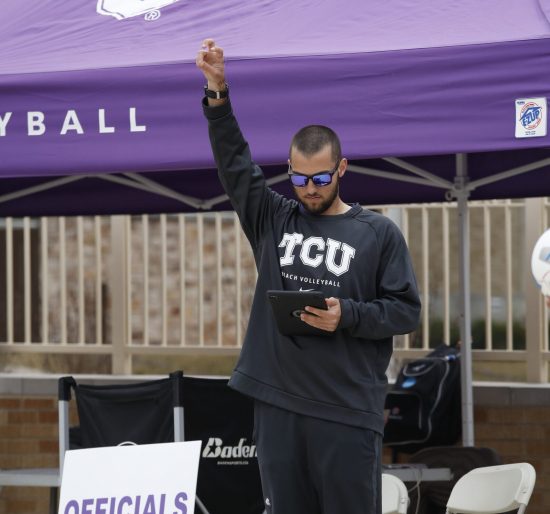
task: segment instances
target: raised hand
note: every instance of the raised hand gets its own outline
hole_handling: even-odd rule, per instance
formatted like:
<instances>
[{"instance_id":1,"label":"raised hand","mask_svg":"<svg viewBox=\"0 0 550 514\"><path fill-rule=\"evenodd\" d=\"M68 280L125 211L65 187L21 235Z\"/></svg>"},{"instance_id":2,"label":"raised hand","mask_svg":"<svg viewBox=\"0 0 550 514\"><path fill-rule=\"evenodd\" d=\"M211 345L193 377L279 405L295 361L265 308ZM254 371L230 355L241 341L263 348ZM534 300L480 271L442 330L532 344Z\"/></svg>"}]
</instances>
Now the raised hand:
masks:
<instances>
[{"instance_id":1,"label":"raised hand","mask_svg":"<svg viewBox=\"0 0 550 514\"><path fill-rule=\"evenodd\" d=\"M223 51L221 47L216 46L214 39L205 39L197 55L196 62L197 67L202 71L207 81L209 89L216 91L223 91L226 87Z\"/></svg>"}]
</instances>

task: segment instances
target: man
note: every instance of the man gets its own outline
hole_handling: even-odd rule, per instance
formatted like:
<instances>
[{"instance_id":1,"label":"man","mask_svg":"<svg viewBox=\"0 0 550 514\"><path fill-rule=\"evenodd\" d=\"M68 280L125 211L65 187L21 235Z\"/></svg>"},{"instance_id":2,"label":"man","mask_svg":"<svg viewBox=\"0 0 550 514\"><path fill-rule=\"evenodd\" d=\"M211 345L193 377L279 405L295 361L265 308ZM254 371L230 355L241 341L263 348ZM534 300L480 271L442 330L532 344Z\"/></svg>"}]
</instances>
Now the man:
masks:
<instances>
[{"instance_id":1,"label":"man","mask_svg":"<svg viewBox=\"0 0 550 514\"><path fill-rule=\"evenodd\" d=\"M339 186L347 167L336 133L324 126L308 126L298 132L292 140L289 156L289 174L298 201L287 199L267 188L261 168L254 164L231 108L225 77L223 50L208 38L198 53L196 63L208 82L203 106L219 176L252 246L259 274L248 327L241 354L229 386L255 399L255 437L266 509L270 514L379 514L381 510L380 486L383 409L387 382L385 373L392 351L392 335L412 332L417 326L420 310L416 282L405 242L398 228L383 216L343 202L339 195ZM324 331L322 336L282 336L278 331L266 294L269 289L296 290L316 288L326 295L327 310L307 307L301 321Z\"/></svg>"}]
</instances>

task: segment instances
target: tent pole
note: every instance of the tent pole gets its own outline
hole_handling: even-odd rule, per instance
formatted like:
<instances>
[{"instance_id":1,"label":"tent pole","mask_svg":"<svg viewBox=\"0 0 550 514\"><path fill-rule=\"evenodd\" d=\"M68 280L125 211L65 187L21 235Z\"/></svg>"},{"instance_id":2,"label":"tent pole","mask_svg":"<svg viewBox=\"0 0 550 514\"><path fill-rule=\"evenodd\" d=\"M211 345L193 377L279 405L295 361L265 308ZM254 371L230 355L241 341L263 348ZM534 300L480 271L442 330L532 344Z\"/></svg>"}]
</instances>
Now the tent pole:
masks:
<instances>
[{"instance_id":1,"label":"tent pole","mask_svg":"<svg viewBox=\"0 0 550 514\"><path fill-rule=\"evenodd\" d=\"M452 188L453 184L449 182L442 184L441 181L435 182L431 181L428 179L415 176L407 175L359 166L352 164L348 164L347 169L349 171L364 175L384 178L392 180L423 185L424 186L446 189Z\"/></svg>"},{"instance_id":2,"label":"tent pole","mask_svg":"<svg viewBox=\"0 0 550 514\"><path fill-rule=\"evenodd\" d=\"M459 260L460 305L461 371L462 415L462 432L463 446L474 446L473 408L472 368L471 345L471 311L470 268L469 214L468 201L469 192L468 181L467 154L456 154L456 172L454 194L456 196L458 208Z\"/></svg>"}]
</instances>

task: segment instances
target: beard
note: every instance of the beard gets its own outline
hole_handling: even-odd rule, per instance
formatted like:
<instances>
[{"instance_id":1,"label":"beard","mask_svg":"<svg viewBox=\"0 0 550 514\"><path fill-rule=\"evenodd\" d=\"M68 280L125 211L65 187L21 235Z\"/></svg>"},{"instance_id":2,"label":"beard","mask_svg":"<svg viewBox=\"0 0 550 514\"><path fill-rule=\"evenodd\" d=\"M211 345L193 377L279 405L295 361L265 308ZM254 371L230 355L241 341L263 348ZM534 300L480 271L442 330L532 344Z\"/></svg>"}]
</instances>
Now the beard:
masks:
<instances>
[{"instance_id":1,"label":"beard","mask_svg":"<svg viewBox=\"0 0 550 514\"><path fill-rule=\"evenodd\" d=\"M297 187L294 187L294 191L295 195L306 211L311 214L320 215L327 211L332 205L338 196L339 192L339 177L337 177L334 185L325 187L332 187L332 189L329 193L328 196L318 203L312 204L310 200L306 197L300 197L297 191Z\"/></svg>"}]
</instances>

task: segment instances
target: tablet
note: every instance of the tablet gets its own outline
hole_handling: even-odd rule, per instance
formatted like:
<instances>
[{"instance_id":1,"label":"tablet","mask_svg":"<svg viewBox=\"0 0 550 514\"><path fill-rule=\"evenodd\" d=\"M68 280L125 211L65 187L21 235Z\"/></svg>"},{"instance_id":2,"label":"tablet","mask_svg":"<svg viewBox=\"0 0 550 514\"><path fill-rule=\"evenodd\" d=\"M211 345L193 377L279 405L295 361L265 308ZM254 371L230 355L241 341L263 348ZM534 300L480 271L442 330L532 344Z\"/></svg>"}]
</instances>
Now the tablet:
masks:
<instances>
[{"instance_id":1,"label":"tablet","mask_svg":"<svg viewBox=\"0 0 550 514\"><path fill-rule=\"evenodd\" d=\"M314 307L326 310L327 308L324 294L320 291L299 291L269 290L267 293L279 331L283 335L330 335L333 333L310 326L300 319L300 315L306 306Z\"/></svg>"}]
</instances>

